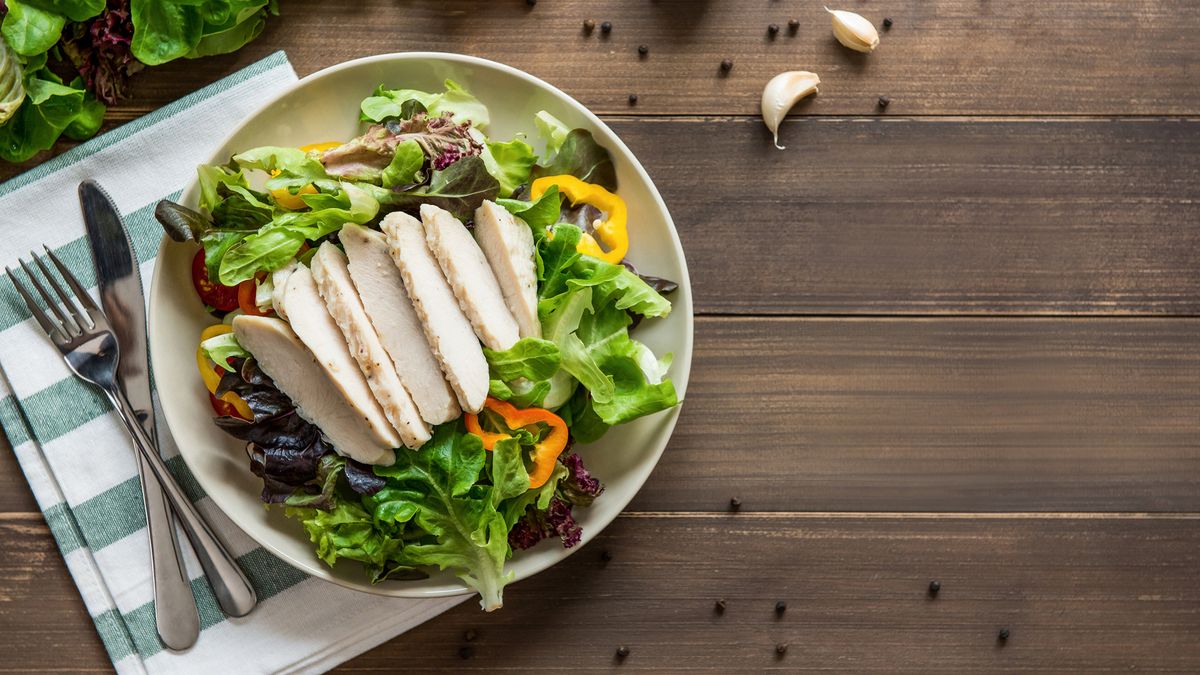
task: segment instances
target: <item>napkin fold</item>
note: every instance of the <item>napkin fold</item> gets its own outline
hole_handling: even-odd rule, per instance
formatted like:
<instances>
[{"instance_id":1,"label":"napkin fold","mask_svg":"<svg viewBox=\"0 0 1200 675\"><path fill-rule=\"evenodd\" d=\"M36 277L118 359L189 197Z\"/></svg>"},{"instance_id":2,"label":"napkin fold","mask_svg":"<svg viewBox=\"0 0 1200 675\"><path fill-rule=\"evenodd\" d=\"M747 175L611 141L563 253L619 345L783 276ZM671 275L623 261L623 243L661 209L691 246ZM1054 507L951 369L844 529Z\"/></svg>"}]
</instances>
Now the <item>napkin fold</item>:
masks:
<instances>
[{"instance_id":1,"label":"napkin fold","mask_svg":"<svg viewBox=\"0 0 1200 675\"><path fill-rule=\"evenodd\" d=\"M260 604L247 618L231 619L222 614L190 549L186 563L200 610L202 631L196 646L184 652L170 652L160 644L155 630L148 542L133 447L116 415L94 388L73 377L3 274L0 289L0 422L118 673L307 673L324 671L423 622L462 601L464 597L412 600L371 596L311 578L277 559L242 533L215 506L191 476L159 415L159 441L163 456L198 509L231 548L257 590ZM282 51L180 100L77 147L0 186L0 269L46 245L56 252L95 294L95 277L76 195L77 183L90 177L105 187L125 217L147 293L162 232L152 213L161 198L177 198L198 164L204 162L235 125L298 78Z\"/></svg>"}]
</instances>

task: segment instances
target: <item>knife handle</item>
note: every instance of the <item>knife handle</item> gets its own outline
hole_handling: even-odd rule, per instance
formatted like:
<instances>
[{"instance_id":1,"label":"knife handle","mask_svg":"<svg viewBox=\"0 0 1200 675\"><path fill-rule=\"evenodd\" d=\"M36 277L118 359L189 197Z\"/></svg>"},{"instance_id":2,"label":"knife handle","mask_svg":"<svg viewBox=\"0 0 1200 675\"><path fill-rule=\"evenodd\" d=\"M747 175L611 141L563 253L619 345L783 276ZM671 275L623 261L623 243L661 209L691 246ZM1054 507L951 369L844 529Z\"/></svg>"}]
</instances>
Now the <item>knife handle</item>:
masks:
<instances>
[{"instance_id":1,"label":"knife handle","mask_svg":"<svg viewBox=\"0 0 1200 675\"><path fill-rule=\"evenodd\" d=\"M198 639L200 628L197 606L183 562L169 508L160 485L146 459L139 453L137 457L139 474L145 508L151 559L154 608L157 632L162 643L171 650L181 651L193 646Z\"/></svg>"},{"instance_id":2,"label":"knife handle","mask_svg":"<svg viewBox=\"0 0 1200 675\"><path fill-rule=\"evenodd\" d=\"M121 418L139 453L147 462L180 522L207 577L210 585L223 612L230 616L241 617L253 610L257 602L256 593L245 574L223 544L216 536L171 475L166 465L155 450L125 396L115 385L103 389Z\"/></svg>"}]
</instances>

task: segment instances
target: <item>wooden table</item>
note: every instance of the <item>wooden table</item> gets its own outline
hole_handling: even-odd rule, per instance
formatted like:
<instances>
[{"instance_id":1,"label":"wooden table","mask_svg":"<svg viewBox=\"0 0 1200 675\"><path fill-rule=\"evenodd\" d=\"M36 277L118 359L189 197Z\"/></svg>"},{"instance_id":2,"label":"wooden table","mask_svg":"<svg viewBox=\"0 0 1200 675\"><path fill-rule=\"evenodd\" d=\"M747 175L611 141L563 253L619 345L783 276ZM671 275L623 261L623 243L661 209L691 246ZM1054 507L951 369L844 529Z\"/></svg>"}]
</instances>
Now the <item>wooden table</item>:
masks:
<instances>
[{"instance_id":1,"label":"wooden table","mask_svg":"<svg viewBox=\"0 0 1200 675\"><path fill-rule=\"evenodd\" d=\"M751 672L772 669L971 671L1200 671L1200 119L1200 14L1190 0L846 0L876 23L894 18L876 53L864 57L835 45L820 2L789 0L547 0L530 9L522 0L370 0L342 3L282 0L282 13L261 39L237 55L168 65L137 77L133 100L110 111L115 126L282 48L302 75L350 58L387 51L437 49L494 58L546 78L601 114L643 161L673 212L692 272L698 318L691 387L675 437L651 479L623 516L568 562L509 589L505 610L487 616L469 602L345 665L344 671L592 671ZM10 453L0 459L0 670L105 670L110 665ZM819 72L822 91L783 126L787 152L775 151L757 114L761 87L771 75L790 68ZM609 38L582 35L588 17L615 25ZM467 628L476 632L471 659L459 658ZM619 644L632 650L622 663L613 656ZM735 67L721 78L718 64L728 57Z\"/></svg>"}]
</instances>

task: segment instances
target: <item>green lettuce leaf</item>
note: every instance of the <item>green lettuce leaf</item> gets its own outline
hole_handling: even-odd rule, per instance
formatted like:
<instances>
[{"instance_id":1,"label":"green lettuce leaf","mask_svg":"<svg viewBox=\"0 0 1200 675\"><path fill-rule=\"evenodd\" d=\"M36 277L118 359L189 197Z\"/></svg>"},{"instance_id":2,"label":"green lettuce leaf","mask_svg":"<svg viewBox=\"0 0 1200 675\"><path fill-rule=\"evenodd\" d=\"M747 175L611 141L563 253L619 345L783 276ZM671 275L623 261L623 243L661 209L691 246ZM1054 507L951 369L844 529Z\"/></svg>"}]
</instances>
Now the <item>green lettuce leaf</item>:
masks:
<instances>
[{"instance_id":1,"label":"green lettuce leaf","mask_svg":"<svg viewBox=\"0 0 1200 675\"><path fill-rule=\"evenodd\" d=\"M99 14L106 7L106 0L21 0L24 4L41 10L45 12L58 14L64 16L72 21L83 21ZM8 2L10 9L12 4Z\"/></svg>"},{"instance_id":2,"label":"green lettuce leaf","mask_svg":"<svg viewBox=\"0 0 1200 675\"><path fill-rule=\"evenodd\" d=\"M553 342L538 338L529 337L521 339L507 350L499 351L484 348L484 353L489 365L492 377L507 381L522 378L536 381L547 379L558 371L561 361L559 349Z\"/></svg>"},{"instance_id":3,"label":"green lettuce leaf","mask_svg":"<svg viewBox=\"0 0 1200 675\"><path fill-rule=\"evenodd\" d=\"M24 83L24 70L19 58L4 39L0 39L0 124L4 123L14 115L26 98L26 93Z\"/></svg>"},{"instance_id":4,"label":"green lettuce leaf","mask_svg":"<svg viewBox=\"0 0 1200 675\"><path fill-rule=\"evenodd\" d=\"M228 360L232 358L248 358L252 356L239 343L234 333L225 333L200 342L200 348L209 359L224 368L229 369Z\"/></svg>"},{"instance_id":5,"label":"green lettuce leaf","mask_svg":"<svg viewBox=\"0 0 1200 675\"><path fill-rule=\"evenodd\" d=\"M382 172L382 184L384 188L401 187L421 182L421 170L425 163L425 155L419 143L415 140L408 140L397 144L394 155L389 165Z\"/></svg>"},{"instance_id":6,"label":"green lettuce leaf","mask_svg":"<svg viewBox=\"0 0 1200 675\"><path fill-rule=\"evenodd\" d=\"M29 59L25 66L23 85L26 91L26 99L7 122L0 126L0 158L14 163L27 160L40 151L51 148L61 134L80 141L95 134L100 127L105 109L92 95L84 90L80 77L67 84L45 66L46 54Z\"/></svg>"},{"instance_id":7,"label":"green lettuce leaf","mask_svg":"<svg viewBox=\"0 0 1200 675\"><path fill-rule=\"evenodd\" d=\"M7 12L0 27L4 40L16 53L25 56L33 56L41 54L52 48L59 40L67 18L58 12L45 10L26 0L7 0Z\"/></svg>"},{"instance_id":8,"label":"green lettuce leaf","mask_svg":"<svg viewBox=\"0 0 1200 675\"><path fill-rule=\"evenodd\" d=\"M531 171L537 160L532 147L518 138L508 142L485 142L482 157L489 172L500 183L499 197L508 197L519 187L530 182Z\"/></svg>"},{"instance_id":9,"label":"green lettuce leaf","mask_svg":"<svg viewBox=\"0 0 1200 675\"><path fill-rule=\"evenodd\" d=\"M306 240L305 236L297 230L283 227L275 227L248 236L228 248L220 259L218 275L219 282L227 286L233 286L254 276L259 271L273 271L282 267L292 260Z\"/></svg>"},{"instance_id":10,"label":"green lettuce leaf","mask_svg":"<svg viewBox=\"0 0 1200 675\"><path fill-rule=\"evenodd\" d=\"M197 168L200 193L199 204L202 209L212 212L223 199L218 193L219 185L236 185L241 187L248 188L248 183L242 171L236 171L225 166L218 166L202 165Z\"/></svg>"},{"instance_id":11,"label":"green lettuce leaf","mask_svg":"<svg viewBox=\"0 0 1200 675\"><path fill-rule=\"evenodd\" d=\"M617 181L615 165L608 150L596 142L591 132L583 129L573 129L567 135L557 153L535 166L531 176L536 179L543 176L572 175L586 182L600 185L611 191L617 191Z\"/></svg>"},{"instance_id":12,"label":"green lettuce leaf","mask_svg":"<svg viewBox=\"0 0 1200 675\"><path fill-rule=\"evenodd\" d=\"M383 205L392 209L417 210L421 204L429 203L445 209L461 220L468 221L473 218L475 210L486 200L496 199L500 184L488 172L482 159L478 156L470 156L459 160L440 171L433 171L429 184L409 191L395 192L366 184L359 184L361 188L370 192Z\"/></svg>"},{"instance_id":13,"label":"green lettuce leaf","mask_svg":"<svg viewBox=\"0 0 1200 675\"><path fill-rule=\"evenodd\" d=\"M534 230L535 234L544 232L548 227L557 223L561 212L561 203L562 199L557 185L551 185L538 200L532 202L512 199L498 199L497 203L529 225Z\"/></svg>"},{"instance_id":14,"label":"green lettuce leaf","mask_svg":"<svg viewBox=\"0 0 1200 675\"><path fill-rule=\"evenodd\" d=\"M455 82L449 79L444 82L446 90L440 93L433 93L410 89L387 90L381 84L374 95L364 100L361 105L362 119L377 122L390 118L400 118L405 119L411 116L415 110L410 103L406 109L403 105L412 100L419 102L431 116L440 116L448 112L457 123L470 122L474 127L485 130L490 121L490 116L487 108L477 99Z\"/></svg>"},{"instance_id":15,"label":"green lettuce leaf","mask_svg":"<svg viewBox=\"0 0 1200 675\"><path fill-rule=\"evenodd\" d=\"M316 549L316 554L331 567L341 559L355 560L364 564L374 581L382 579L391 568L389 561L395 558L403 543L402 538L390 536L386 530L377 527L374 517L359 504L349 500L339 499L331 510L324 510L312 507L298 507L290 506L285 509L286 515L301 521Z\"/></svg>"},{"instance_id":16,"label":"green lettuce leaf","mask_svg":"<svg viewBox=\"0 0 1200 675\"><path fill-rule=\"evenodd\" d=\"M482 607L490 611L502 606L502 589L512 576L504 574L504 563L509 553L507 538L508 526L496 507L505 500L523 493L528 487L527 477L523 485L511 474L519 464L507 453L492 470L493 486L479 482L488 459L478 436L461 432L456 422L437 427L431 440L418 452L399 452L395 465L374 468L376 475L386 478L398 511L412 511L414 523L431 536L432 542L424 539L407 544L399 554L400 561L412 565L432 565L444 569L453 569L464 582L480 593Z\"/></svg>"},{"instance_id":17,"label":"green lettuce leaf","mask_svg":"<svg viewBox=\"0 0 1200 675\"><path fill-rule=\"evenodd\" d=\"M546 143L546 156L552 156L558 153L570 132L570 128L548 112L544 110L535 114L534 122L536 127Z\"/></svg>"}]
</instances>

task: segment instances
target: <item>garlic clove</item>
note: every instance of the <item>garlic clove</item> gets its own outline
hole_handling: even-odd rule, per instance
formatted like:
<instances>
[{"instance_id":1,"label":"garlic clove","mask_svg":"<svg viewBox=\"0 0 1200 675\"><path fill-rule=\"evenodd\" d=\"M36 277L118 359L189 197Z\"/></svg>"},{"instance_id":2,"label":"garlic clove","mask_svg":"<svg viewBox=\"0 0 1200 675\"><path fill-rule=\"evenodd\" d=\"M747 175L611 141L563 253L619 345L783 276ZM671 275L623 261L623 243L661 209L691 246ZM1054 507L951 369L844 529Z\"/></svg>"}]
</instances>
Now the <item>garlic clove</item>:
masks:
<instances>
[{"instance_id":1,"label":"garlic clove","mask_svg":"<svg viewBox=\"0 0 1200 675\"><path fill-rule=\"evenodd\" d=\"M840 10L831 10L825 6L826 11L830 12L834 37L845 47L864 53L870 53L879 45L879 34L873 24L864 17L856 13Z\"/></svg>"},{"instance_id":2,"label":"garlic clove","mask_svg":"<svg viewBox=\"0 0 1200 675\"><path fill-rule=\"evenodd\" d=\"M778 129L784 117L798 101L818 91L819 78L815 73L804 71L788 71L780 74L771 79L763 90L761 105L762 116L765 124L773 133L775 146L779 149L785 149L778 142Z\"/></svg>"}]
</instances>

